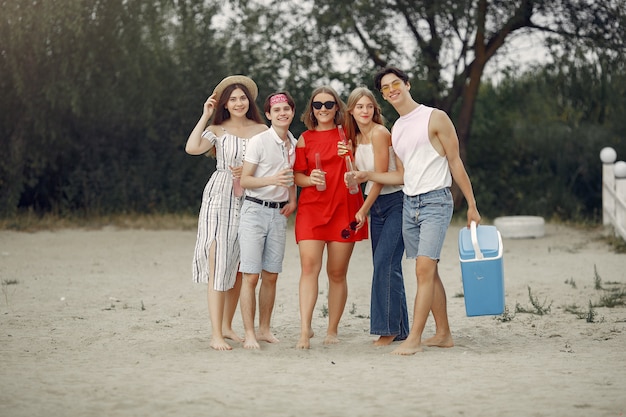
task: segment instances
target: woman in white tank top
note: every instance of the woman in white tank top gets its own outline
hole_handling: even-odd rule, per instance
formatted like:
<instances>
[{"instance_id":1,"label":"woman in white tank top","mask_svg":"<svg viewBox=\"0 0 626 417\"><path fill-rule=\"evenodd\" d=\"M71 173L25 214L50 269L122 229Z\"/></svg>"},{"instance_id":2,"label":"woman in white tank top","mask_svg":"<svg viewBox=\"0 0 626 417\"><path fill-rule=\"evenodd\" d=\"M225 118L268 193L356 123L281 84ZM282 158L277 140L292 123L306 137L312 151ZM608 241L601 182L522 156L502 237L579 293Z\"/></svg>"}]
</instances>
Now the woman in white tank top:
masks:
<instances>
[{"instance_id":1,"label":"woman in white tank top","mask_svg":"<svg viewBox=\"0 0 626 417\"><path fill-rule=\"evenodd\" d=\"M409 331L408 316L401 264L404 251L404 245L402 235L402 204L403 198L402 185L384 185L368 182L365 188L366 200L356 215L357 227L363 227L369 211L373 264L373 271L370 312L370 333L380 337L373 343L378 346L387 345L394 341L406 339ZM349 117L346 123L346 133L355 148L355 159L358 170L385 172L396 170L395 155L391 146L391 136L389 130L384 126L379 104L370 90L364 87L359 87L350 94L347 103Z\"/></svg>"}]
</instances>

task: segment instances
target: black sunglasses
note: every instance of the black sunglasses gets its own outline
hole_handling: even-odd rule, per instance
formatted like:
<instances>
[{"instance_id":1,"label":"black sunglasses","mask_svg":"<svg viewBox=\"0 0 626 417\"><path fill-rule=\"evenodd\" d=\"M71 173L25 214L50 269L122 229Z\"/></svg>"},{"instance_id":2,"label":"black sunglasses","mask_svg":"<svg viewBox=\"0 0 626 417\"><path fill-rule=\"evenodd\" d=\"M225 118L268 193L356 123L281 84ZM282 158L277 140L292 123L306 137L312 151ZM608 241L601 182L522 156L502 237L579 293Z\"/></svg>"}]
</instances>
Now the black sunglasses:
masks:
<instances>
[{"instance_id":1,"label":"black sunglasses","mask_svg":"<svg viewBox=\"0 0 626 417\"><path fill-rule=\"evenodd\" d=\"M313 107L318 110L322 108L322 106L329 110L333 108L335 106L336 102L334 101L327 101L323 103L319 101L313 101L312 104Z\"/></svg>"},{"instance_id":2,"label":"black sunglasses","mask_svg":"<svg viewBox=\"0 0 626 417\"><path fill-rule=\"evenodd\" d=\"M356 229L358 224L355 220L349 223L349 224L346 228L341 231L341 238L346 239L350 238L351 234L356 231Z\"/></svg>"}]
</instances>

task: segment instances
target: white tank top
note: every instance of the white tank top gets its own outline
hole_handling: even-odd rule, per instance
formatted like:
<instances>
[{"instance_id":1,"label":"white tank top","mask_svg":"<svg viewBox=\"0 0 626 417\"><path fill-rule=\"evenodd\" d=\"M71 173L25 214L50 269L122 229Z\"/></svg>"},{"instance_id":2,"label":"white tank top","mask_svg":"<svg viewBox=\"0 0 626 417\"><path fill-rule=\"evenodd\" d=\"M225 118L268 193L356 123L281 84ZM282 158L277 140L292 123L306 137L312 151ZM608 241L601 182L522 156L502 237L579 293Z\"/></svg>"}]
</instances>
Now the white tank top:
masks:
<instances>
[{"instance_id":1,"label":"white tank top","mask_svg":"<svg viewBox=\"0 0 626 417\"><path fill-rule=\"evenodd\" d=\"M356 150L355 157L355 161L358 169L364 171L374 171L375 169L373 147L371 143L367 144L359 144ZM380 195L393 193L402 189L402 185L384 185L380 192ZM389 158L388 171L396 171L395 155L392 147L390 145L389 150ZM368 180L364 191L367 196L370 193L373 183Z\"/></svg>"},{"instance_id":2,"label":"white tank top","mask_svg":"<svg viewBox=\"0 0 626 417\"><path fill-rule=\"evenodd\" d=\"M403 190L406 195L413 196L452 186L452 179L447 158L440 155L431 144L429 136L429 121L434 108L423 105L419 105L415 110L399 118L392 127L392 144L397 157L402 161L404 168L404 186Z\"/></svg>"}]
</instances>

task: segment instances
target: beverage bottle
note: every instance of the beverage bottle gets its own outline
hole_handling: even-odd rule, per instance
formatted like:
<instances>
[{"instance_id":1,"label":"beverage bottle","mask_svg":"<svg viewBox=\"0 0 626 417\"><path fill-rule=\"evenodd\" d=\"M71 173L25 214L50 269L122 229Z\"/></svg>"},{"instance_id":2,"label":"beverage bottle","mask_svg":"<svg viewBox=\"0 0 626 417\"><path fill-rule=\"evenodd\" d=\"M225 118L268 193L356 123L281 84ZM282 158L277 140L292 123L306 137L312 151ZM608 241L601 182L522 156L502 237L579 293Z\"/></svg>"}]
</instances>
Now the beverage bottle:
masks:
<instances>
[{"instance_id":1,"label":"beverage bottle","mask_svg":"<svg viewBox=\"0 0 626 417\"><path fill-rule=\"evenodd\" d=\"M344 130L342 126L343 125L338 125L338 132L342 143L347 146L348 145L348 141ZM347 156L348 154L351 158L352 157L352 153L349 149Z\"/></svg>"},{"instance_id":2,"label":"beverage bottle","mask_svg":"<svg viewBox=\"0 0 626 417\"><path fill-rule=\"evenodd\" d=\"M241 186L239 177L233 177L233 192L235 196L235 197L239 197L243 196L244 192L243 188ZM240 158L236 158L233 164L234 167L238 167L242 165L242 162Z\"/></svg>"},{"instance_id":3,"label":"beverage bottle","mask_svg":"<svg viewBox=\"0 0 626 417\"><path fill-rule=\"evenodd\" d=\"M321 162L321 158L320 153L316 153L315 155L315 159L316 169L319 169L320 171L324 171L323 170ZM316 189L319 191L325 191L326 189L326 185L325 183L323 184L318 184L316 185Z\"/></svg>"},{"instance_id":4,"label":"beverage bottle","mask_svg":"<svg viewBox=\"0 0 626 417\"><path fill-rule=\"evenodd\" d=\"M288 152L285 145L283 144L282 148L283 158L283 165L282 169L284 170L286 169L290 170L291 179L287 184L288 187L294 185L293 174L293 170L289 160L289 157Z\"/></svg>"},{"instance_id":5,"label":"beverage bottle","mask_svg":"<svg viewBox=\"0 0 626 417\"><path fill-rule=\"evenodd\" d=\"M350 194L355 194L359 192L359 186L354 176L354 169L352 161L349 155L345 156L346 167L348 174L347 179L346 177L347 183L347 187Z\"/></svg>"}]
</instances>

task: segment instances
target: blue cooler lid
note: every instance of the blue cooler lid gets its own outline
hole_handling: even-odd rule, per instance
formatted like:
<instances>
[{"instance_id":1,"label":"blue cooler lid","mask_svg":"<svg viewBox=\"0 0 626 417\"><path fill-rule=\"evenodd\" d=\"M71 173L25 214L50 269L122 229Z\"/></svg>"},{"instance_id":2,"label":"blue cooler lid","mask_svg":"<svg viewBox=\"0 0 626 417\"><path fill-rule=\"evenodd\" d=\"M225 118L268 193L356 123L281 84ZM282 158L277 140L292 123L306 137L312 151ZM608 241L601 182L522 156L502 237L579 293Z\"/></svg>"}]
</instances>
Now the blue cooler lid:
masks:
<instances>
[{"instance_id":1,"label":"blue cooler lid","mask_svg":"<svg viewBox=\"0 0 626 417\"><path fill-rule=\"evenodd\" d=\"M479 246L482 253L485 258L494 258L498 257L499 251L499 241L497 228L495 226L487 225L478 225L476 228L477 237ZM472 243L470 229L464 226L459 233L459 250L460 258L464 260L475 258L474 248Z\"/></svg>"}]
</instances>

